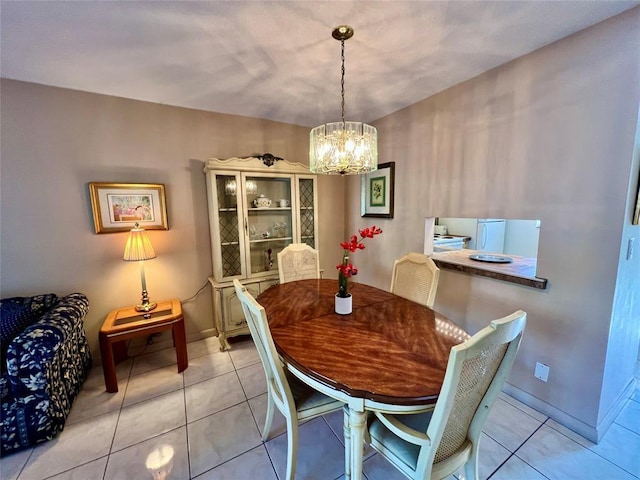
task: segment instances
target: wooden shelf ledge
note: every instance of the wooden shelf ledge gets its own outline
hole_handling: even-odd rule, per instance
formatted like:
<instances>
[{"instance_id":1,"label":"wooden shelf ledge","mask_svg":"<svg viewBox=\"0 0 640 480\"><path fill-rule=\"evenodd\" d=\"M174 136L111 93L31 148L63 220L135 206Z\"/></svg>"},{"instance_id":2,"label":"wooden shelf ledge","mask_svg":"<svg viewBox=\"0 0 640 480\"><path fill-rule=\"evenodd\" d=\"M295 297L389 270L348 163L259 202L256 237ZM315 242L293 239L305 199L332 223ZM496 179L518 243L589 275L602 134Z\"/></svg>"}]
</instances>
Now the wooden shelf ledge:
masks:
<instances>
[{"instance_id":1,"label":"wooden shelf ledge","mask_svg":"<svg viewBox=\"0 0 640 480\"><path fill-rule=\"evenodd\" d=\"M433 253L431 257L439 268L451 270L474 275L482 276L539 289L546 289L547 283L547 279L535 276L537 260L535 258L523 257L515 255L506 255L514 260L510 263L496 263L480 262L469 258L469 255L476 253L483 253L473 250L464 249L444 252L439 252Z\"/></svg>"}]
</instances>

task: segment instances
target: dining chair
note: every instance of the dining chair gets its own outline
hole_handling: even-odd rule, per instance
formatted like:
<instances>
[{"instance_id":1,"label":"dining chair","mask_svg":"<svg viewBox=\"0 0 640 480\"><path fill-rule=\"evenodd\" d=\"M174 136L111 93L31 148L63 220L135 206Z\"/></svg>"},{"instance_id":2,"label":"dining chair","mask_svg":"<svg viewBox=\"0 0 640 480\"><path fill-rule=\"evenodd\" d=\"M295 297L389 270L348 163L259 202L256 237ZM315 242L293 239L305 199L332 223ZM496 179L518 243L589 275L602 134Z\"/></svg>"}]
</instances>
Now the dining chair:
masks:
<instances>
[{"instance_id":1,"label":"dining chair","mask_svg":"<svg viewBox=\"0 0 640 480\"><path fill-rule=\"evenodd\" d=\"M257 349L266 376L268 400L266 418L261 440L266 441L269 435L274 413L274 405L282 413L286 420L287 432L287 461L286 480L293 480L295 475L298 437L298 423L338 410L343 409L344 403L335 400L311 388L286 371L281 362L271 335L270 329L264 309L238 280L234 278L233 282L237 296L241 303L250 332Z\"/></svg>"},{"instance_id":2,"label":"dining chair","mask_svg":"<svg viewBox=\"0 0 640 480\"><path fill-rule=\"evenodd\" d=\"M287 246L281 251L277 255L279 278L280 283L284 283L299 280L320 278L319 256L317 250L304 243L292 243Z\"/></svg>"},{"instance_id":3,"label":"dining chair","mask_svg":"<svg viewBox=\"0 0 640 480\"><path fill-rule=\"evenodd\" d=\"M419 253L411 252L395 260L393 268L390 292L426 306L433 309L439 279L440 270L429 256Z\"/></svg>"},{"instance_id":4,"label":"dining chair","mask_svg":"<svg viewBox=\"0 0 640 480\"><path fill-rule=\"evenodd\" d=\"M463 343L452 347L440 395L433 409L424 413L400 415L375 412L368 419L368 443L410 479L443 479L463 468L466 480L478 480L478 454L480 434L491 409L513 365L526 322L526 313L520 310L509 316L496 320Z\"/></svg>"}]
</instances>

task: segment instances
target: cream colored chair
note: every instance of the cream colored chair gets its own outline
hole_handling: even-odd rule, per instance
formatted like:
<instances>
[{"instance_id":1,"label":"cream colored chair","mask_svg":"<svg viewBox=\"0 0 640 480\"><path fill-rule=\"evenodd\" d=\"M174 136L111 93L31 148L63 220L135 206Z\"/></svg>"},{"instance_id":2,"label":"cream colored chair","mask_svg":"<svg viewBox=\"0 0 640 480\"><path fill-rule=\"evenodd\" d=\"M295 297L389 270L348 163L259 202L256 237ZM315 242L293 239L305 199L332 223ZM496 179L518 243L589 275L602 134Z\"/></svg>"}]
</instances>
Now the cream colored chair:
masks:
<instances>
[{"instance_id":1,"label":"cream colored chair","mask_svg":"<svg viewBox=\"0 0 640 480\"><path fill-rule=\"evenodd\" d=\"M426 255L418 253L409 253L394 261L390 292L431 308L433 308L439 279L440 270L435 264L431 258Z\"/></svg>"},{"instance_id":2,"label":"cream colored chair","mask_svg":"<svg viewBox=\"0 0 640 480\"><path fill-rule=\"evenodd\" d=\"M287 426L287 441L288 443L286 480L293 480L295 475L298 437L298 425L300 421L311 419L343 408L344 404L318 392L300 381L291 374L287 374L279 358L272 338L264 308L260 305L238 280L234 279L236 293L241 302L244 314L263 366L267 380L268 400L266 419L261 440L266 441L270 431L275 405L285 418Z\"/></svg>"},{"instance_id":3,"label":"cream colored chair","mask_svg":"<svg viewBox=\"0 0 640 480\"><path fill-rule=\"evenodd\" d=\"M369 444L410 479L444 479L464 466L465 480L478 480L478 458L479 438L486 419L513 365L526 322L526 312L518 311L511 315L494 321L468 340L452 348L441 392L433 410L424 413L408 415L373 414L368 420Z\"/></svg>"},{"instance_id":4,"label":"cream colored chair","mask_svg":"<svg viewBox=\"0 0 640 480\"><path fill-rule=\"evenodd\" d=\"M279 278L280 283L306 279L313 279L320 278L319 256L318 251L306 244L302 243L295 243L287 246L281 251L277 255Z\"/></svg>"}]
</instances>

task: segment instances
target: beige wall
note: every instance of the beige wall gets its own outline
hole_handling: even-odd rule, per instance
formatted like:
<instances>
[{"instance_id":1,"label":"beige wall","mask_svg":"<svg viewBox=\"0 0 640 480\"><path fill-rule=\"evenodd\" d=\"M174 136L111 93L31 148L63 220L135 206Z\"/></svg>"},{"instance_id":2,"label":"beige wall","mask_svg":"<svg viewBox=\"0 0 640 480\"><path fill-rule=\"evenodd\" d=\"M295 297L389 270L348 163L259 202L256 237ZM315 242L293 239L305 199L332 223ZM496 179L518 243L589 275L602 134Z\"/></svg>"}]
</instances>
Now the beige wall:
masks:
<instances>
[{"instance_id":1,"label":"beige wall","mask_svg":"<svg viewBox=\"0 0 640 480\"><path fill-rule=\"evenodd\" d=\"M608 426L609 416L622 404L618 401L632 381L638 349L640 325L640 254L627 262L621 248L634 235L640 241L640 227L631 225L630 187L638 184L638 153L634 149L640 94L640 7L625 14L528 55L377 121L381 162L396 161L395 219L378 221L384 232L354 257L360 281L388 288L392 259L410 251L422 251L424 218L428 216L542 219L537 274L549 279L549 287L543 291L450 271L442 271L435 307L473 333L490 321L522 307L529 315L524 341L510 379L513 391L527 403L549 413L565 424L593 438ZM370 222L359 217L358 179L349 179L349 231ZM536 360L551 366L548 384L533 378Z\"/></svg>"},{"instance_id":2,"label":"beige wall","mask_svg":"<svg viewBox=\"0 0 640 480\"><path fill-rule=\"evenodd\" d=\"M50 292L61 294L80 291L89 296L91 307L85 323L91 349L99 362L98 331L109 310L137 303L140 297L140 281L137 264L121 261L127 233L94 234L88 183L92 181L164 183L166 187L169 231L148 231L158 257L146 263L147 285L152 299L180 298L184 300L194 295L212 273L205 181L202 164L206 158L240 156L269 152L293 161L308 163L308 128L243 117L211 113L79 92L2 79L1 88L1 208L0 293L2 297ZM344 180L337 177L323 177L319 179L320 224L339 224L339 229L321 228L320 243L322 268L334 270L335 258L322 256L323 245L337 245L342 237ZM213 323L210 288L184 306L188 337L210 335Z\"/></svg>"}]
</instances>

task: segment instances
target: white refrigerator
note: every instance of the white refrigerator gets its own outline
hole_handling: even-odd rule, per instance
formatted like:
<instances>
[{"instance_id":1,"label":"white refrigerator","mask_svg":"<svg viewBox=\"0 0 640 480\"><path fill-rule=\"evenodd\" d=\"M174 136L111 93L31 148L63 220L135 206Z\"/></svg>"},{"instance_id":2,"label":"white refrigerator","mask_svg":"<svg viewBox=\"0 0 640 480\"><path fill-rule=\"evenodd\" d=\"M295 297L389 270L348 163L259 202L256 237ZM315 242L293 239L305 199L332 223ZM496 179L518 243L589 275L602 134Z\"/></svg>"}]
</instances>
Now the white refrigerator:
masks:
<instances>
[{"instance_id":1,"label":"white refrigerator","mask_svg":"<svg viewBox=\"0 0 640 480\"><path fill-rule=\"evenodd\" d=\"M439 218L438 224L447 226L447 231L449 235L463 235L471 238L468 244L468 249L494 253L504 253L504 248L505 228L506 224L505 219L481 218Z\"/></svg>"}]
</instances>

